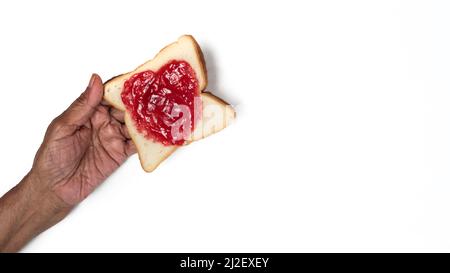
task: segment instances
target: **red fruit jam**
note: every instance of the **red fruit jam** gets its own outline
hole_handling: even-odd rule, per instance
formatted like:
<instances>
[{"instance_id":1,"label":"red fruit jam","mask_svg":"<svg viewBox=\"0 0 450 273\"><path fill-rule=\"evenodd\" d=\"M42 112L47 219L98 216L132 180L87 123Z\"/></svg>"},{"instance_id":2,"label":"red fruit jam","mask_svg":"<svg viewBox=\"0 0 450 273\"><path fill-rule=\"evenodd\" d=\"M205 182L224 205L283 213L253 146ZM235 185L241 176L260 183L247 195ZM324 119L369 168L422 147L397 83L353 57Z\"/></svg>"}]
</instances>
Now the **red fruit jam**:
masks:
<instances>
[{"instance_id":1,"label":"red fruit jam","mask_svg":"<svg viewBox=\"0 0 450 273\"><path fill-rule=\"evenodd\" d=\"M125 82L121 96L122 100L134 121L139 132L143 134L148 138L162 143L165 145L183 145L186 139L194 129L195 120L198 116L193 109L197 107L200 96L199 85L195 72L187 62L174 60L161 67L158 71L154 72L149 70L134 74ZM201 109L195 109L197 112Z\"/></svg>"}]
</instances>

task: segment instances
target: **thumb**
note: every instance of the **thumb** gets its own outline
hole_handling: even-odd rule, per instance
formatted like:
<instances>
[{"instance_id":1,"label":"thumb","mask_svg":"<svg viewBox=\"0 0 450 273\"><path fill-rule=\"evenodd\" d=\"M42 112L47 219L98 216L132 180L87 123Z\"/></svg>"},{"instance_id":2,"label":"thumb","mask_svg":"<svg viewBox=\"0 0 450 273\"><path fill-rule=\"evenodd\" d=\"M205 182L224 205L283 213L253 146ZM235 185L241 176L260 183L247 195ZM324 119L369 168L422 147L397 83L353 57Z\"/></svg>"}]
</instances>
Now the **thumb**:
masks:
<instances>
[{"instance_id":1,"label":"thumb","mask_svg":"<svg viewBox=\"0 0 450 273\"><path fill-rule=\"evenodd\" d=\"M94 113L97 107L100 103L102 99L103 93L103 84L101 78L96 74L92 74L89 84L85 91L76 99L62 115L61 118L65 124L72 124L80 126L86 123L89 119Z\"/></svg>"}]
</instances>

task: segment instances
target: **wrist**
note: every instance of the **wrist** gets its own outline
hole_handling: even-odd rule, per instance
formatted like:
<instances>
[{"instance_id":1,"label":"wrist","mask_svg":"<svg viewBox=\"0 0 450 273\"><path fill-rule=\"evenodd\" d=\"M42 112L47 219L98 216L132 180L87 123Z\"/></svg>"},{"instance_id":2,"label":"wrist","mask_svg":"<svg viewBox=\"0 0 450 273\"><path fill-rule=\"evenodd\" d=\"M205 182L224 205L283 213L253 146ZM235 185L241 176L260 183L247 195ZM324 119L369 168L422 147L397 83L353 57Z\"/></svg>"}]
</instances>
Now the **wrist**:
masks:
<instances>
[{"instance_id":1,"label":"wrist","mask_svg":"<svg viewBox=\"0 0 450 273\"><path fill-rule=\"evenodd\" d=\"M0 200L0 252L5 251L10 252L19 250L24 244L42 232L55 224L64 218L70 212L71 208L56 196L49 188L45 187L45 183L42 183L32 170L30 171L19 184L6 194Z\"/></svg>"},{"instance_id":2,"label":"wrist","mask_svg":"<svg viewBox=\"0 0 450 273\"><path fill-rule=\"evenodd\" d=\"M18 185L23 192L22 196L26 196L28 198L28 202L34 206L40 208L41 212L46 212L50 214L58 214L64 211L69 211L73 206L69 205L56 195L53 189L48 185L52 185L49 181L45 181L33 168L24 178Z\"/></svg>"}]
</instances>

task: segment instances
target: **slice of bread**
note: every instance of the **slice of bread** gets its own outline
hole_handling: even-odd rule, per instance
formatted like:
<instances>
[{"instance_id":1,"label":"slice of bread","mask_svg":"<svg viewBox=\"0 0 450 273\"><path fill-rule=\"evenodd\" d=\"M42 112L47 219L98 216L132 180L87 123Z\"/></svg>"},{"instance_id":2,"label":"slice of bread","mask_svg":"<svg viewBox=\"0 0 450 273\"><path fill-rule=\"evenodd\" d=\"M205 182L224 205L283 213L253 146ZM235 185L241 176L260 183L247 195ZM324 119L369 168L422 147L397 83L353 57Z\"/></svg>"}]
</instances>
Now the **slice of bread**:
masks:
<instances>
[{"instance_id":1,"label":"slice of bread","mask_svg":"<svg viewBox=\"0 0 450 273\"><path fill-rule=\"evenodd\" d=\"M152 171L164 160L181 146L169 145L165 145L161 143L150 139L146 137L138 131L131 117L121 99L121 94L124 82L134 74L147 70L156 71L168 62L174 60L182 60L188 62L194 70L198 78L200 91L203 91L207 83L207 76L203 56L199 46L193 37L189 35L179 37L178 41L167 46L158 53L153 60L148 61L133 71L113 78L105 83L105 88L104 99L119 110L125 111L125 123L128 129L130 135L137 148L140 161L143 169L148 172ZM230 124L235 117L235 111L231 106L219 98L208 92L201 92L202 111L202 115L199 121L195 124L195 128L186 144L206 137L221 130Z\"/></svg>"}]
</instances>

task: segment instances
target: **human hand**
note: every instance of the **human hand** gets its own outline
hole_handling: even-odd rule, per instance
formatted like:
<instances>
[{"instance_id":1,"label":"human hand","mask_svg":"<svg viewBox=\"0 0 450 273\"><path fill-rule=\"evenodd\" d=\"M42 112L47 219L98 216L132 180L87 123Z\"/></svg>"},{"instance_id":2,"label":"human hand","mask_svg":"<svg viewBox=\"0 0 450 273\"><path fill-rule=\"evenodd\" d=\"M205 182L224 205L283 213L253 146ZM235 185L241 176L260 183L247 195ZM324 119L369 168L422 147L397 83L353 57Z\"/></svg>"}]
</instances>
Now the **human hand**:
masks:
<instances>
[{"instance_id":1,"label":"human hand","mask_svg":"<svg viewBox=\"0 0 450 273\"><path fill-rule=\"evenodd\" d=\"M37 153L31 170L19 184L0 198L0 252L12 252L18 250L34 237L61 220L69 213L72 208L86 197L131 155L136 151L123 122L123 113L110 107L102 102L103 92L103 85L99 76L93 74L88 87L72 105L52 122L48 128L43 141Z\"/></svg>"},{"instance_id":2,"label":"human hand","mask_svg":"<svg viewBox=\"0 0 450 273\"><path fill-rule=\"evenodd\" d=\"M86 197L131 155L135 152L135 147L128 134L123 118L123 112L110 107L102 100L103 94L103 83L99 76L93 74L88 87L72 105L52 122L48 128L43 141L37 153L30 173L36 181L38 187L44 187L52 192L63 201L70 206L76 205Z\"/></svg>"}]
</instances>

